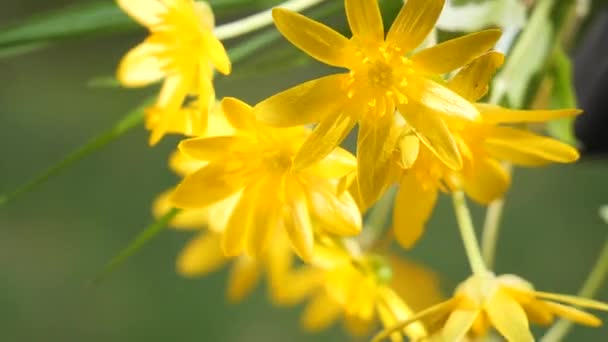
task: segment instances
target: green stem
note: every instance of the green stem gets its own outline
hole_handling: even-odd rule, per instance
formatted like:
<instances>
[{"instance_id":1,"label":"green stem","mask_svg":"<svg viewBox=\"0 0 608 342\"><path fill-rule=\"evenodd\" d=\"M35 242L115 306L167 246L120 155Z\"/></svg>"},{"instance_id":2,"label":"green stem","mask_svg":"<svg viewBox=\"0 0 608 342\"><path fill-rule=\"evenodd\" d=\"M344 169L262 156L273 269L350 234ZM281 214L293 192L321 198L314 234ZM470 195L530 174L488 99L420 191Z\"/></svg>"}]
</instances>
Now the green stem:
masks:
<instances>
[{"instance_id":1,"label":"green stem","mask_svg":"<svg viewBox=\"0 0 608 342\"><path fill-rule=\"evenodd\" d=\"M503 197L491 202L487 209L482 232L481 245L482 256L488 268L492 269L495 261L496 249L501 225L501 221L504 209L505 201L504 194ZM513 171L513 166L507 162L503 165L508 173L512 175Z\"/></svg>"},{"instance_id":2,"label":"green stem","mask_svg":"<svg viewBox=\"0 0 608 342\"><path fill-rule=\"evenodd\" d=\"M94 286L100 282L107 276L123 264L127 259L133 255L149 242L153 238L160 233L181 210L174 208L147 227L135 237L135 239L124 249L117 255L108 262L104 268L91 282Z\"/></svg>"},{"instance_id":3,"label":"green stem","mask_svg":"<svg viewBox=\"0 0 608 342\"><path fill-rule=\"evenodd\" d=\"M255 14L248 17L243 18L230 23L218 26L213 30L217 38L221 40L225 40L237 37L259 29L269 25L273 22L272 13L272 8ZM286 9L297 12L301 11L320 3L325 0L290 0L276 6Z\"/></svg>"},{"instance_id":4,"label":"green stem","mask_svg":"<svg viewBox=\"0 0 608 342\"><path fill-rule=\"evenodd\" d=\"M578 294L579 297L588 298L593 298L604 282L608 274L608 239L607 239L601 252L592 270ZM569 333L573 326L573 322L563 319L561 319L549 329L539 342L554 342L561 341Z\"/></svg>"},{"instance_id":5,"label":"green stem","mask_svg":"<svg viewBox=\"0 0 608 342\"><path fill-rule=\"evenodd\" d=\"M474 227L469 209L466 203L465 194L461 191L457 191L453 193L453 204L461 236L467 256L472 272L476 275L485 275L488 271L483 259L475 233Z\"/></svg>"},{"instance_id":6,"label":"green stem","mask_svg":"<svg viewBox=\"0 0 608 342\"><path fill-rule=\"evenodd\" d=\"M370 212L364 224L365 227L359 240L362 248L366 250L375 247L377 243L383 240L382 236L385 231L386 224L390 217L391 212L396 194L396 188L391 186L377 202L370 211Z\"/></svg>"}]
</instances>

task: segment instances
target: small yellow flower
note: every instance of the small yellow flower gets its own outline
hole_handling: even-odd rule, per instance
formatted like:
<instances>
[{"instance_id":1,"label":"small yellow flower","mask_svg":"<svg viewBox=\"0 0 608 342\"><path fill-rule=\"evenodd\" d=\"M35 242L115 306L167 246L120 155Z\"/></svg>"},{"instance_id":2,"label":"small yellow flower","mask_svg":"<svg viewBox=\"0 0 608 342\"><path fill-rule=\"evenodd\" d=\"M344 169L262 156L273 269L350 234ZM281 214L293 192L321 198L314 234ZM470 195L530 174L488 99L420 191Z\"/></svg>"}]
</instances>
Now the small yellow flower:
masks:
<instances>
[{"instance_id":1,"label":"small yellow flower","mask_svg":"<svg viewBox=\"0 0 608 342\"><path fill-rule=\"evenodd\" d=\"M251 257L247 255L240 255L236 257L228 257L224 255L221 246L221 235L229 216L229 211L234 205L234 199L228 199L206 208L181 211L171 223L172 228L197 232L197 234L184 248L177 259L176 266L178 273L186 277L199 277L215 271L228 264L232 264L227 286L227 297L232 302L239 302L254 290L262 275L267 275L268 279L270 297L277 302L281 300L281 293L280 288L285 285L287 275L293 263L293 257L288 240L284 232L277 230L273 233L273 242L265 252L259 257ZM160 217L168 212L171 207L169 200L170 192L165 192L155 201L154 208L155 217Z\"/></svg>"},{"instance_id":2,"label":"small yellow flower","mask_svg":"<svg viewBox=\"0 0 608 342\"><path fill-rule=\"evenodd\" d=\"M322 24L285 9L274 9L273 14L277 29L292 43L316 59L331 66L349 69L348 73L339 73L304 83L265 100L255 107L256 117L274 126L294 126L312 123L319 123L294 160L295 169L300 169L325 156L342 141L355 125L360 123L357 149L359 189L364 202L370 203L377 198L390 167L390 146L386 143L396 107L422 140L437 156L453 169L461 169L461 158L444 120L452 116L475 121L480 113L470 102L441 84L440 75L459 68L491 48L500 36L499 30L488 30L445 42L405 57L422 42L432 29L444 4L444 0L409 0L403 7L385 38L383 22L377 0L345 0L345 7L353 38L349 39Z\"/></svg>"},{"instance_id":3,"label":"small yellow flower","mask_svg":"<svg viewBox=\"0 0 608 342\"><path fill-rule=\"evenodd\" d=\"M535 341L529 326L530 322L541 325L550 325L556 317L561 317L583 325L595 327L601 325L601 321L595 316L565 304L592 309L608 311L608 304L579 297L536 291L530 283L514 275L506 275L496 276L491 273L480 275L474 275L458 286L453 297L446 301L421 312L411 319L395 326L378 335L375 341L379 341L394 329L399 330L411 323L420 321L431 322L443 322L436 331L436 335L430 340L447 341L459 341L469 333L475 336L485 336L488 332L489 328L494 327L508 342L520 342Z\"/></svg>"},{"instance_id":4,"label":"small yellow flower","mask_svg":"<svg viewBox=\"0 0 608 342\"><path fill-rule=\"evenodd\" d=\"M308 296L310 300L302 317L302 325L306 330L314 332L324 330L343 317L347 331L356 336L367 336L380 319L384 327L388 327L411 316L413 311L423 308L441 299L436 276L431 272L420 266L395 257L390 259L374 254L347 251L335 244L328 244L326 239L323 244L317 246L318 252L311 264L291 273L288 277L288 287L282 291L290 293L283 295L293 298ZM405 335L412 339L420 338L426 336L426 330L422 324L415 324L405 329ZM398 342L404 340L400 332L391 336ZM419 306L410 306L406 304L410 298ZM397 284L394 280L405 281ZM298 284L294 289L290 284ZM393 285L400 285L394 289ZM401 298L407 299L405 303Z\"/></svg>"},{"instance_id":5,"label":"small yellow flower","mask_svg":"<svg viewBox=\"0 0 608 342\"><path fill-rule=\"evenodd\" d=\"M476 108L481 112L481 121L472 122L451 120L450 127L457 145L463 157L463 169L456 171L451 169L406 129L397 141L397 148L401 153L397 163L404 170L399 180L400 190L396 198L393 220L396 238L404 248L411 248L424 232L425 225L431 215L437 199L438 191L450 192L457 190L463 190L476 201L485 205L501 197L510 185L510 175L500 163L505 161L521 166L535 167L553 163L568 163L576 161L579 155L576 149L557 140L541 136L524 129L499 125L499 124L538 123L579 114L578 109L550 110L512 110L489 104L475 103ZM471 102L477 101L487 93L489 81L497 68L502 64L503 56L496 52L488 52L465 67L448 82L447 86Z\"/></svg>"},{"instance_id":6,"label":"small yellow flower","mask_svg":"<svg viewBox=\"0 0 608 342\"><path fill-rule=\"evenodd\" d=\"M208 111L215 99L212 81L213 67L225 75L231 72L231 63L222 44L213 34L214 21L213 14L207 3L190 0L118 0L118 4L124 11L150 31L150 35L145 41L129 51L122 60L118 69L117 76L123 85L131 87L144 86L165 79L156 103L147 113L147 126L152 131L149 144L154 145L167 133L177 131L182 134L205 129ZM186 117L180 109L189 93L198 97L197 111ZM197 124L196 128L184 127ZM185 128L185 132L180 129Z\"/></svg>"},{"instance_id":7,"label":"small yellow flower","mask_svg":"<svg viewBox=\"0 0 608 342\"><path fill-rule=\"evenodd\" d=\"M339 180L356 168L355 158L348 151L338 148L324 158L306 168L298 169L293 168L293 159L311 131L303 127L279 129L265 126L255 121L251 107L235 99L224 99L222 104L225 115L237 131L234 135L205 138L197 138L184 141L179 145L180 150L188 156L209 163L204 167L189 175L178 185L171 198L173 205L179 208L192 209L203 208L233 196L237 198L235 206L230 212L230 217L223 232L222 247L227 256L240 255L244 250L251 256L261 255L276 226L285 229L296 253L306 261L312 259L315 233L311 220L320 220L319 232L327 231L342 236L355 235L361 230L361 215L355 202L348 192L338 193Z\"/></svg>"}]
</instances>

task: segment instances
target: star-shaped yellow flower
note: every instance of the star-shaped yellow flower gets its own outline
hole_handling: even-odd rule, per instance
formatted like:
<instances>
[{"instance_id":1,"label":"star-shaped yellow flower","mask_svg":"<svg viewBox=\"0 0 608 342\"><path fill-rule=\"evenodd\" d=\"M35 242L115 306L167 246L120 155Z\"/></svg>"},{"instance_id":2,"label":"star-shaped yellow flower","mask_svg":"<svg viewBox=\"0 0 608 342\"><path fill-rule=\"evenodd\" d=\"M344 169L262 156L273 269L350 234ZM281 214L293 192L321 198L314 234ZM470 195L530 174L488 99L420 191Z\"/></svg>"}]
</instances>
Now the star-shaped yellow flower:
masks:
<instances>
[{"instance_id":1,"label":"star-shaped yellow flower","mask_svg":"<svg viewBox=\"0 0 608 342\"><path fill-rule=\"evenodd\" d=\"M385 178L390 167L390 147L386 143L394 112L397 107L425 145L451 168L460 169L463 162L444 120L450 116L476 121L480 112L470 102L438 82L440 75L459 68L490 49L501 35L499 30L489 30L464 36L406 56L423 41L432 29L444 4L444 0L409 0L401 10L385 38L383 22L377 0L345 0L346 13L353 36L350 40L322 24L285 9L274 9L273 14L277 28L292 43L316 59L331 66L348 69L348 73L339 73L307 82L271 97L255 106L256 117L274 126L294 126L318 122L317 126L294 160L294 168L300 169L325 156L342 141L355 125L360 123L357 149L359 185L363 199L368 203L378 196L380 189L376 184Z\"/></svg>"},{"instance_id":2,"label":"star-shaped yellow flower","mask_svg":"<svg viewBox=\"0 0 608 342\"><path fill-rule=\"evenodd\" d=\"M608 311L608 304L579 297L536 291L530 283L514 275L506 275L496 276L489 272L482 275L474 275L458 286L452 298L419 313L413 318L392 327L377 336L374 341L380 341L394 331L399 331L413 322L441 322L434 336L430 341L460 341L469 333L475 336L485 336L491 327L495 328L508 342L533 342L534 338L529 327L530 322L542 325L550 325L554 320L556 316L564 318L580 324L595 327L601 325L601 321L593 315L575 308L566 304L585 308Z\"/></svg>"},{"instance_id":3,"label":"star-shaped yellow flower","mask_svg":"<svg viewBox=\"0 0 608 342\"><path fill-rule=\"evenodd\" d=\"M393 220L396 238L404 248L411 248L420 237L436 203L438 191L450 192L456 190L462 190L479 203L485 205L501 197L510 185L510 175L500 163L505 161L521 166L535 167L553 163L568 163L576 161L579 155L576 149L557 140L532 133L525 129L499 125L501 124L538 123L579 114L578 109L548 110L512 110L489 104L476 103L475 107L481 112L481 121L472 122L451 120L450 127L457 145L463 157L463 169L455 171L451 169L414 136L406 127L396 144L400 154L398 162L403 171L399 180L400 189L396 199ZM497 68L502 64L503 56L497 52L488 52L465 67L445 85L471 102L477 101L487 93L489 81Z\"/></svg>"},{"instance_id":4,"label":"star-shaped yellow flower","mask_svg":"<svg viewBox=\"0 0 608 342\"><path fill-rule=\"evenodd\" d=\"M179 148L185 155L209 163L185 178L174 191L171 200L175 207L187 209L205 208L232 196L239 198L230 212L230 217L223 232L222 247L227 256L240 255L245 249L251 256L261 255L271 236L271 232L278 226L284 228L296 253L306 261L312 259L315 230L326 231L342 236L355 235L361 230L361 215L355 202L348 192L338 192L339 180L356 169L356 160L348 151L338 148L322 159L305 168L297 169L293 168L293 158L311 132L304 127L290 128L272 128L255 121L252 108L240 101L231 98L223 100L222 107L227 118L237 131L234 135L190 139L180 143ZM323 223L314 228L311 222L314 218Z\"/></svg>"},{"instance_id":5,"label":"star-shaped yellow flower","mask_svg":"<svg viewBox=\"0 0 608 342\"><path fill-rule=\"evenodd\" d=\"M165 79L156 103L147 113L147 126L152 131L149 144L154 145L168 132L173 132L175 128L197 124L204 131L209 108L215 100L214 90L212 82L213 67L225 75L231 72L231 63L222 44L213 34L214 21L213 14L207 3L190 0L118 0L118 4L124 11L150 31L150 36L143 42L128 52L119 65L117 77L124 86L135 87L144 86ZM181 115L180 109L189 94L194 94L198 99L198 110L195 117ZM188 132L178 132L184 134Z\"/></svg>"},{"instance_id":6,"label":"star-shaped yellow flower","mask_svg":"<svg viewBox=\"0 0 608 342\"><path fill-rule=\"evenodd\" d=\"M359 251L356 244L347 242L348 250L335 242L321 237L316 255L310 264L289 273L287 284L283 290L283 296L294 299L310 297L302 318L302 325L306 330L314 332L324 330L343 317L347 331L356 336L367 336L379 320L385 327L389 327L411 316L414 310L422 309L441 300L436 275L421 266L396 257L389 258ZM415 324L407 328L404 335L414 339L426 337L426 330L422 324ZM403 335L397 332L393 337L397 341L402 341ZM417 306L410 305L410 298Z\"/></svg>"}]
</instances>

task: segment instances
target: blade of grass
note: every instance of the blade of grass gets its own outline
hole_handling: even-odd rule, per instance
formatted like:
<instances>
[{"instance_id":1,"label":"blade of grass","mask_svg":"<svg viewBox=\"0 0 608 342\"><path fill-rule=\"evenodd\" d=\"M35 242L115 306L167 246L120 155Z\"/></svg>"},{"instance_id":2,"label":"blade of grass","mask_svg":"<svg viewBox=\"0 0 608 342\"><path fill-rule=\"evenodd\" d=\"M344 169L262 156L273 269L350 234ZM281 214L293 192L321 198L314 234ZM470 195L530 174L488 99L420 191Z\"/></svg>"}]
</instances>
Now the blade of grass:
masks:
<instances>
[{"instance_id":1,"label":"blade of grass","mask_svg":"<svg viewBox=\"0 0 608 342\"><path fill-rule=\"evenodd\" d=\"M107 263L103 269L90 283L92 286L97 285L116 269L122 265L133 255L149 242L153 238L159 234L181 210L174 208L163 216L159 218L137 235L131 243Z\"/></svg>"}]
</instances>

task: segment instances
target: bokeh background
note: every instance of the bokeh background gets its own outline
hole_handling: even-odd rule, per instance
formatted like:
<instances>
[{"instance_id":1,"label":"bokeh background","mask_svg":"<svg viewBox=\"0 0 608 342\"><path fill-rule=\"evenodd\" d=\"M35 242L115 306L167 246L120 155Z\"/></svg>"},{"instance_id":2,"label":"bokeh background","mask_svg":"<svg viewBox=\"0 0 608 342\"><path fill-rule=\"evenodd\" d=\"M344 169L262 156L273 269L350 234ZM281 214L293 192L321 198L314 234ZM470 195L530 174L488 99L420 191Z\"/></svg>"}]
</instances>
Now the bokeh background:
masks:
<instances>
[{"instance_id":1,"label":"bokeh background","mask_svg":"<svg viewBox=\"0 0 608 342\"><path fill-rule=\"evenodd\" d=\"M154 149L147 147L147 132L138 128L72 167L42 186L0 209L0 340L5 341L298 341L352 341L339 325L323 334L312 335L302 331L298 322L302 307L288 309L271 307L262 286L240 305L228 304L224 296L227 272L222 271L200 279L183 279L174 272L175 257L190 235L182 232L165 231L101 283L93 286L89 283L102 269L105 263L129 243L133 237L152 221L149 205L157 193L175 184L177 180L166 167L166 158L179 139L170 137ZM112 74L122 54L145 36L143 30L136 33L72 40L30 54L0 60L0 192L9 191L83 144L88 138L105 130L155 89L129 90L114 88L94 88L87 85L92 78ZM608 203L608 162L598 156L572 165L530 170L517 169L507 203L496 266L498 273L518 273L543 290L576 294L606 239L608 228L597 215L600 205ZM407 256L434 269L439 275L446 295L467 276L468 269L448 200L444 197L421 243ZM220 81L218 95L238 96L252 103L281 89L324 72L315 62L307 67L255 76L244 76L232 82ZM73 1L20 0L4 2L0 14L0 25L52 8L58 8ZM591 329L577 327L566 341L606 341L608 328ZM608 301L608 287L603 287L597 297ZM481 210L476 210L476 224L481 227ZM272 53L272 48L260 53Z\"/></svg>"}]
</instances>

